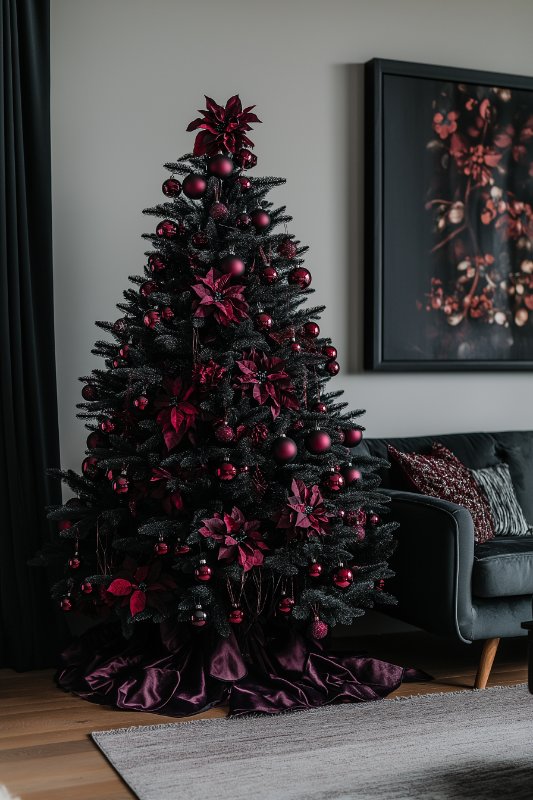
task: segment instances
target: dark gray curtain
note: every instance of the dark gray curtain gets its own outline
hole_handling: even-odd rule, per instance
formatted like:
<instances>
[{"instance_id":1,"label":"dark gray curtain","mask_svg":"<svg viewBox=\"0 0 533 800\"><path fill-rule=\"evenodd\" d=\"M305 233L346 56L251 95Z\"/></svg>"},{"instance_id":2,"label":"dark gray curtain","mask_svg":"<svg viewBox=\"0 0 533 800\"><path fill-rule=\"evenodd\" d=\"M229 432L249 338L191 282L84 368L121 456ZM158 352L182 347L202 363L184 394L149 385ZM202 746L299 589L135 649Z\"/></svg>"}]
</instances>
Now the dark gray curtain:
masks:
<instances>
[{"instance_id":1,"label":"dark gray curtain","mask_svg":"<svg viewBox=\"0 0 533 800\"><path fill-rule=\"evenodd\" d=\"M49 599L45 571L28 566L28 561L50 536L44 513L45 504L59 501L58 488L49 484L45 468L58 465L58 437L53 324L52 246L51 231L49 13L49 0L2 0L0 47L2 70L0 138L0 551L0 665L21 670L45 666L54 662L58 644L59 621Z\"/></svg>"}]
</instances>

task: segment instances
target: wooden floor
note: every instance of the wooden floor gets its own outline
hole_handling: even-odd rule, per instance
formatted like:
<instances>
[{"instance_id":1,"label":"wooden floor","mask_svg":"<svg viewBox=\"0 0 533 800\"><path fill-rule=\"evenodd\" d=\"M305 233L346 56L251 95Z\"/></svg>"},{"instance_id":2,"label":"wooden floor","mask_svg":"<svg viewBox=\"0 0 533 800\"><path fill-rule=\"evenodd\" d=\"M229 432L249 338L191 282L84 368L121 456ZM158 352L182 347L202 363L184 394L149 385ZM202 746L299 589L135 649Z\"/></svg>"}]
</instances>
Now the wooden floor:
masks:
<instances>
[{"instance_id":1,"label":"wooden floor","mask_svg":"<svg viewBox=\"0 0 533 800\"><path fill-rule=\"evenodd\" d=\"M119 712L88 703L59 691L52 682L52 671L39 671L21 674L3 669L0 673L0 784L5 784L12 794L24 800L124 800L134 797L87 736L91 731L121 727L180 721L166 716L133 712ZM357 653L364 649L368 654L405 666L415 666L428 672L436 678L431 683L405 683L393 696L418 694L466 689L472 687L482 643L466 646L452 645L427 635L417 633L370 637L357 641ZM527 682L527 639L502 640L488 686ZM336 646L344 652L355 649L352 642L337 641ZM197 717L219 717L225 715L224 709L215 709Z\"/></svg>"}]
</instances>

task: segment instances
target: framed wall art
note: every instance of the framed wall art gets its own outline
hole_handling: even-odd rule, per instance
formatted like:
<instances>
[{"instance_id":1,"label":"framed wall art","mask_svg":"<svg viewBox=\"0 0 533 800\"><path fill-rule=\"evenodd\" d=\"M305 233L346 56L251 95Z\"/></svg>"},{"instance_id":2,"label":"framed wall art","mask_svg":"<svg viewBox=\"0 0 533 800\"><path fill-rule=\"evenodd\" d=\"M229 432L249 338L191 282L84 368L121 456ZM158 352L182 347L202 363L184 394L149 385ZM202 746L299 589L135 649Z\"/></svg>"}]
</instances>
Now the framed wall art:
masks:
<instances>
[{"instance_id":1,"label":"framed wall art","mask_svg":"<svg viewBox=\"0 0 533 800\"><path fill-rule=\"evenodd\" d=\"M533 368L533 78L375 59L365 65L366 119L366 279L365 367L374 370L527 370Z\"/></svg>"}]
</instances>

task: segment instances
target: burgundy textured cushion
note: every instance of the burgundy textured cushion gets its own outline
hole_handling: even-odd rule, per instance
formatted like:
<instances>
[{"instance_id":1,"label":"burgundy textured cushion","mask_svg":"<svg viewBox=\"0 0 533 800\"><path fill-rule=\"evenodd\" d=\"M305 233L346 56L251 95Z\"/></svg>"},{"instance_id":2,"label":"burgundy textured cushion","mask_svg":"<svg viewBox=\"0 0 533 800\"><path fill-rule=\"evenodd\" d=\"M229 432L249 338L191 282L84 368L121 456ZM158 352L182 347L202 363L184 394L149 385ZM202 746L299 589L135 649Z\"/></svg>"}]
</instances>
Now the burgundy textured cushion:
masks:
<instances>
[{"instance_id":1,"label":"burgundy textured cushion","mask_svg":"<svg viewBox=\"0 0 533 800\"><path fill-rule=\"evenodd\" d=\"M400 465L411 485L420 493L449 501L467 508L471 513L474 525L475 541L481 543L494 538L494 525L487 499L473 477L469 469L450 451L439 443L433 443L432 455L402 453L391 445L388 446L389 456Z\"/></svg>"}]
</instances>

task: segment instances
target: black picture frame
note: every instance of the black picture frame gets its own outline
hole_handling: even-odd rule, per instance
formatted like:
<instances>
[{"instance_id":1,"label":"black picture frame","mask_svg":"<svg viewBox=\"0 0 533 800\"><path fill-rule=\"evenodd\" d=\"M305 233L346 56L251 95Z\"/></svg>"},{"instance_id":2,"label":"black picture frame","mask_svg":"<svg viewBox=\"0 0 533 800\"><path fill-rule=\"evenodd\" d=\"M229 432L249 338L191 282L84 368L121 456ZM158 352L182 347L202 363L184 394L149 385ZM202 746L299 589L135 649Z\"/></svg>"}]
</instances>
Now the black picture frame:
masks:
<instances>
[{"instance_id":1,"label":"black picture frame","mask_svg":"<svg viewBox=\"0 0 533 800\"><path fill-rule=\"evenodd\" d=\"M435 329L428 338L425 329L433 325L433 300L427 292L421 298L420 287L431 274L432 264L427 245L436 234L420 193L422 178L416 165L424 161L429 145L420 150L425 133L426 111L429 115L429 131L435 127L435 111L447 93L476 90L476 97L492 91L501 99L508 93L520 103L520 113L530 105L533 121L533 78L529 77L381 59L373 59L365 64L365 291L364 368L373 371L525 371L533 369L533 307L525 331L516 327L516 311L510 310L501 334L494 322L497 312L490 310L492 323L466 318L461 307L452 321L457 325L455 332L439 307L435 316ZM426 107L428 98L434 97L437 90L437 106ZM490 304L490 283L482 301ZM519 338L507 337L515 325ZM533 175L530 200L533 207ZM447 116L445 122L453 127L453 123ZM514 341L506 350L505 341ZM454 294L452 306L458 305ZM509 160L508 175L513 166ZM419 203L420 215L415 211Z\"/></svg>"}]
</instances>

